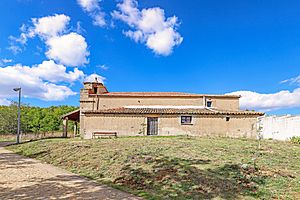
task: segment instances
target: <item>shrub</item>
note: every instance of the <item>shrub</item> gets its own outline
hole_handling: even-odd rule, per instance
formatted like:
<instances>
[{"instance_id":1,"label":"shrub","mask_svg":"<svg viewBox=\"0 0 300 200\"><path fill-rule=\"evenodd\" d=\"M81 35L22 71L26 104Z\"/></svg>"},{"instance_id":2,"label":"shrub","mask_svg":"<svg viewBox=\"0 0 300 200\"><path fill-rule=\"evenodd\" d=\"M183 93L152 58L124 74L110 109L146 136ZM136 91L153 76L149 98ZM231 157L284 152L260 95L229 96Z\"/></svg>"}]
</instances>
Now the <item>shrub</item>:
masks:
<instances>
[{"instance_id":1,"label":"shrub","mask_svg":"<svg viewBox=\"0 0 300 200\"><path fill-rule=\"evenodd\" d=\"M300 144L300 136L293 136L290 140L291 142L296 144Z\"/></svg>"}]
</instances>

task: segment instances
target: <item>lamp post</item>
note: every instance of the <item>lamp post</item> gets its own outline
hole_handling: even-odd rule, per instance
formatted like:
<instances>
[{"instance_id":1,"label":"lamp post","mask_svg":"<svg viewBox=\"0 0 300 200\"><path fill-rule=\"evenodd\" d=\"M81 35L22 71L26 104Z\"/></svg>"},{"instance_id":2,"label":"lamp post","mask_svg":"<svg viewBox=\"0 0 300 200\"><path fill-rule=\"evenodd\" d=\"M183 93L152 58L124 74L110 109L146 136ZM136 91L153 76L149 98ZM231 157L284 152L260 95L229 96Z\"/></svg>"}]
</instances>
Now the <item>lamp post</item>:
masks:
<instances>
[{"instance_id":1,"label":"lamp post","mask_svg":"<svg viewBox=\"0 0 300 200\"><path fill-rule=\"evenodd\" d=\"M12 89L16 92L19 92L18 107L18 120L17 135L17 141L16 141L18 145L20 142L20 114L21 98L21 87L17 88Z\"/></svg>"}]
</instances>

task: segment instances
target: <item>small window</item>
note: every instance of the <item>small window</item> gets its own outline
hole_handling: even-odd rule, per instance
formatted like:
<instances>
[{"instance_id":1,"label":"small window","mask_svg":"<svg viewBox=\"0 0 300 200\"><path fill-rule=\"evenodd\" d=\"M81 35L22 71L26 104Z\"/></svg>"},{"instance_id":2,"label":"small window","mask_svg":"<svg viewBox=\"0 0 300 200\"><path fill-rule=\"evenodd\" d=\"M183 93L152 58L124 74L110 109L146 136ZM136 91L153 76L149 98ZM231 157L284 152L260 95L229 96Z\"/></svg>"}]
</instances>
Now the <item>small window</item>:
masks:
<instances>
[{"instance_id":1,"label":"small window","mask_svg":"<svg viewBox=\"0 0 300 200\"><path fill-rule=\"evenodd\" d=\"M192 122L192 116L181 116L181 124L191 124Z\"/></svg>"},{"instance_id":2,"label":"small window","mask_svg":"<svg viewBox=\"0 0 300 200\"><path fill-rule=\"evenodd\" d=\"M226 116L226 120L227 122L231 119L230 118L229 116Z\"/></svg>"},{"instance_id":3,"label":"small window","mask_svg":"<svg viewBox=\"0 0 300 200\"><path fill-rule=\"evenodd\" d=\"M212 107L212 101L210 100L209 99L206 103L207 108L208 107Z\"/></svg>"},{"instance_id":4,"label":"small window","mask_svg":"<svg viewBox=\"0 0 300 200\"><path fill-rule=\"evenodd\" d=\"M97 94L97 87L95 87L93 88L94 92L93 90L94 94Z\"/></svg>"}]
</instances>

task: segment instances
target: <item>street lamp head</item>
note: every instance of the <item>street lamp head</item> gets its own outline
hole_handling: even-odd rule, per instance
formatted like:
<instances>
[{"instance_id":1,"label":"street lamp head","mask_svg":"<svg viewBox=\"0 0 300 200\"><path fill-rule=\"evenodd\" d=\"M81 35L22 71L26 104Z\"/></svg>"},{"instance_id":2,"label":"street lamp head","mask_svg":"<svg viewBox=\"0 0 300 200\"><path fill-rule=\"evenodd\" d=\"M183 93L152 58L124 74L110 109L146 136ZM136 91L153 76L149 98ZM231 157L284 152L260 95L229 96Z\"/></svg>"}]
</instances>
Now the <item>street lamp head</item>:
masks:
<instances>
[{"instance_id":1,"label":"street lamp head","mask_svg":"<svg viewBox=\"0 0 300 200\"><path fill-rule=\"evenodd\" d=\"M21 90L21 88L15 88L12 90L16 91L16 92Z\"/></svg>"}]
</instances>

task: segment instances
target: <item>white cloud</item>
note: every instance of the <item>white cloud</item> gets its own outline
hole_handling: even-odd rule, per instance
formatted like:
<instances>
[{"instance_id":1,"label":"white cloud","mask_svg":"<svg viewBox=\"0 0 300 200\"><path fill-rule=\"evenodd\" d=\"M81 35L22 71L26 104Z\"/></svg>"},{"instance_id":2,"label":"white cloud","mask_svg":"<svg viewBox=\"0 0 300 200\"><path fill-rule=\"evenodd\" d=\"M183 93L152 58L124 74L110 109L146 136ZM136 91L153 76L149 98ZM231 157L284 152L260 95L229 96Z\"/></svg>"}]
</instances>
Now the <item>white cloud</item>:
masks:
<instances>
[{"instance_id":1,"label":"white cloud","mask_svg":"<svg viewBox=\"0 0 300 200\"><path fill-rule=\"evenodd\" d=\"M281 84L286 83L295 84L300 85L300 74L299 76L284 80L280 82Z\"/></svg>"},{"instance_id":2,"label":"white cloud","mask_svg":"<svg viewBox=\"0 0 300 200\"><path fill-rule=\"evenodd\" d=\"M44 83L43 85L43 89L46 91L43 93L41 98L47 100L64 100L65 98L76 94L76 92L73 92L69 87L61 85L57 85L52 83Z\"/></svg>"},{"instance_id":3,"label":"white cloud","mask_svg":"<svg viewBox=\"0 0 300 200\"><path fill-rule=\"evenodd\" d=\"M75 81L83 79L84 75L82 71L75 69L72 71L67 72L65 66L56 64L51 60L49 61L45 61L38 65L35 65L31 67L19 64L12 66L0 67L0 99L7 99L15 96L17 94L11 90L16 87L22 87L22 92L25 97L30 97L37 98L45 100L63 100L69 96L77 94L68 87L63 84L66 83L71 83Z\"/></svg>"},{"instance_id":4,"label":"white cloud","mask_svg":"<svg viewBox=\"0 0 300 200\"><path fill-rule=\"evenodd\" d=\"M108 70L110 68L105 65L97 65L97 67L101 68L103 70Z\"/></svg>"},{"instance_id":5,"label":"white cloud","mask_svg":"<svg viewBox=\"0 0 300 200\"><path fill-rule=\"evenodd\" d=\"M45 80L56 83L59 82L66 82L71 83L84 77L84 73L76 68L72 71L66 72L66 67L62 65L57 64L52 60L48 60L50 61L44 61L40 64L31 68L30 69L31 73Z\"/></svg>"},{"instance_id":6,"label":"white cloud","mask_svg":"<svg viewBox=\"0 0 300 200\"><path fill-rule=\"evenodd\" d=\"M229 94L239 95L243 96L240 99L240 105L242 109L248 109L252 110L252 109L264 111L268 111L287 108L300 107L300 88L298 88L292 91L284 90L275 93L265 94L255 92L251 91L238 91L230 93Z\"/></svg>"},{"instance_id":7,"label":"white cloud","mask_svg":"<svg viewBox=\"0 0 300 200\"><path fill-rule=\"evenodd\" d=\"M171 17L167 18L165 16L164 10L158 7L151 8L145 9L140 10L137 8L138 4L136 0L123 0L123 2L118 4L117 6L119 10L117 11L113 11L112 14L113 18L121 20L128 24L132 29L124 32L124 34L132 39L136 42L146 43L145 44L148 48L152 49L155 54L167 56L171 54L174 47L179 45L183 42L183 37L177 32L178 20L176 16Z\"/></svg>"},{"instance_id":8,"label":"white cloud","mask_svg":"<svg viewBox=\"0 0 300 200\"><path fill-rule=\"evenodd\" d=\"M78 3L85 11L90 12L91 12L100 8L99 3L99 1L97 0L79 0L77 1Z\"/></svg>"},{"instance_id":9,"label":"white cloud","mask_svg":"<svg viewBox=\"0 0 300 200\"><path fill-rule=\"evenodd\" d=\"M93 23L95 26L99 26L102 27L106 25L105 17L105 13L101 10L100 4L101 0L77 0L78 3L84 11L88 13L91 18L92 16L93 22Z\"/></svg>"},{"instance_id":10,"label":"white cloud","mask_svg":"<svg viewBox=\"0 0 300 200\"><path fill-rule=\"evenodd\" d=\"M87 77L83 80L86 82L93 82L97 79L98 82L103 83L104 83L105 78L97 74L93 73L93 74L86 76Z\"/></svg>"},{"instance_id":11,"label":"white cloud","mask_svg":"<svg viewBox=\"0 0 300 200\"><path fill-rule=\"evenodd\" d=\"M67 26L70 20L70 17L63 14L56 14L52 16L50 16L39 18L34 18L33 17L32 22L34 26L29 28L29 32L26 34L30 37L34 37L36 35L38 35L46 39L50 37L53 37L58 35L66 31Z\"/></svg>"},{"instance_id":12,"label":"white cloud","mask_svg":"<svg viewBox=\"0 0 300 200\"><path fill-rule=\"evenodd\" d=\"M40 64L31 66L27 66L19 64L4 67L0 66L0 104L9 104L9 99L18 95L11 89L17 87L22 87L22 93L24 97L36 98L49 101L63 100L68 97L77 94L69 87L76 81L82 81L86 78L96 77L102 82L105 78L95 74L89 76L85 75L82 71L77 68L68 71L66 66L81 66L88 63L89 52L87 49L87 44L83 36L73 32L69 33L71 31L66 28L71 18L65 15L55 15L41 18L33 18L31 26L22 25L20 29L21 33L19 38L10 37L10 40L16 43L11 43L12 50L21 51L21 48L14 44L18 43L24 46L29 38L38 37L46 44L47 48L46 55L50 60L44 61ZM12 62L10 59L0 59L1 64ZM80 25L78 25L80 30Z\"/></svg>"},{"instance_id":13,"label":"white cloud","mask_svg":"<svg viewBox=\"0 0 300 200\"><path fill-rule=\"evenodd\" d=\"M88 61L87 57L89 56L89 52L87 49L87 44L84 37L76 33L70 33L65 35L49 38L46 43L49 48L50 49L46 52L46 56L51 59L53 59L57 61L62 64L70 66L81 66L88 63Z\"/></svg>"},{"instance_id":14,"label":"white cloud","mask_svg":"<svg viewBox=\"0 0 300 200\"><path fill-rule=\"evenodd\" d=\"M25 45L27 42L29 38L34 38L32 37L38 36L45 40L63 33L65 32L68 24L70 20L70 17L63 14L56 14L52 16L48 16L40 18L33 18L31 19L32 25L30 26L23 24L20 29L21 33L19 37L10 36L9 38L10 42L10 46L7 48L10 50L15 54L22 52L22 48L16 44L18 44Z\"/></svg>"},{"instance_id":15,"label":"white cloud","mask_svg":"<svg viewBox=\"0 0 300 200\"><path fill-rule=\"evenodd\" d=\"M82 35L73 32L69 33L67 27L70 21L70 17L63 14L56 14L52 16L48 16L40 18L32 18L32 25L28 26L24 25L20 28L21 32L19 39L10 35L11 45L9 49L16 53L20 52L22 49L14 43L19 43L25 45L28 39L36 36L40 37L43 42L47 45L48 49L46 53L47 57L56 61L62 64L70 66L82 66L88 63L89 52L87 49L87 44L84 37Z\"/></svg>"},{"instance_id":16,"label":"white cloud","mask_svg":"<svg viewBox=\"0 0 300 200\"><path fill-rule=\"evenodd\" d=\"M13 62L13 60L11 59L4 58L0 60L0 67L5 65L5 64Z\"/></svg>"},{"instance_id":17,"label":"white cloud","mask_svg":"<svg viewBox=\"0 0 300 200\"><path fill-rule=\"evenodd\" d=\"M4 99L0 99L0 105L10 105L11 102L9 100L2 98Z\"/></svg>"},{"instance_id":18,"label":"white cloud","mask_svg":"<svg viewBox=\"0 0 300 200\"><path fill-rule=\"evenodd\" d=\"M10 45L7 49L11 51L13 54L17 54L21 52L22 52L22 50L19 46L12 44L10 44Z\"/></svg>"},{"instance_id":19,"label":"white cloud","mask_svg":"<svg viewBox=\"0 0 300 200\"><path fill-rule=\"evenodd\" d=\"M1 63L9 63L14 61L11 59L4 58L0 60L3 62Z\"/></svg>"},{"instance_id":20,"label":"white cloud","mask_svg":"<svg viewBox=\"0 0 300 200\"><path fill-rule=\"evenodd\" d=\"M147 44L148 47L152 49L158 54L165 55L169 55L171 51L172 53L172 48L176 45L180 44L181 42L180 35L171 28L169 28L162 31L154 33L156 34L151 34L148 39L146 44Z\"/></svg>"},{"instance_id":21,"label":"white cloud","mask_svg":"<svg viewBox=\"0 0 300 200\"><path fill-rule=\"evenodd\" d=\"M93 19L93 23L95 26L99 26L102 27L106 25L105 16L106 15L102 12L98 12L100 13L93 14L91 15Z\"/></svg>"}]
</instances>

